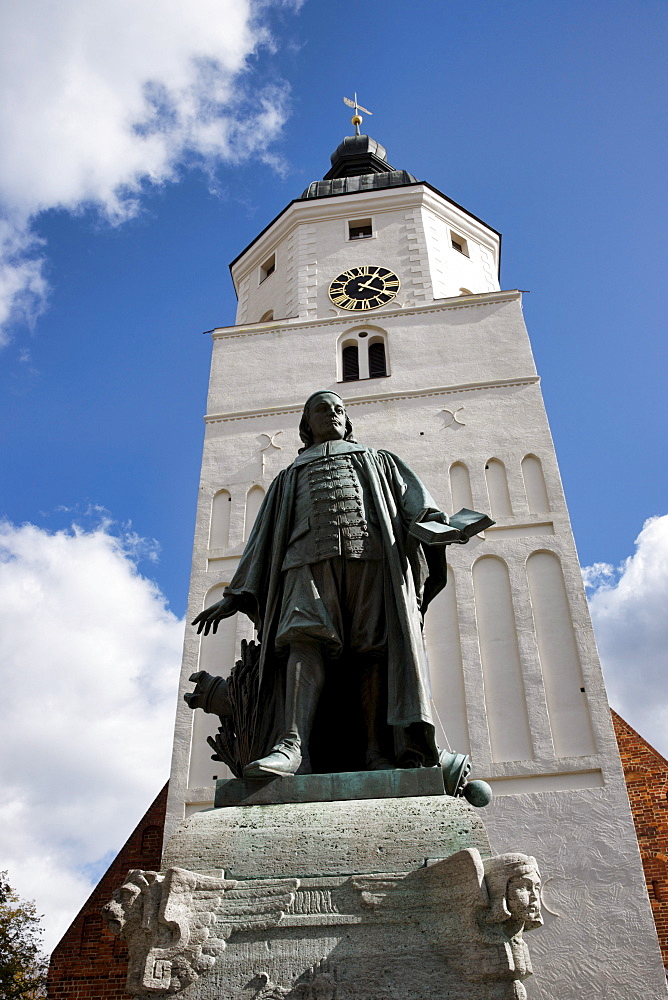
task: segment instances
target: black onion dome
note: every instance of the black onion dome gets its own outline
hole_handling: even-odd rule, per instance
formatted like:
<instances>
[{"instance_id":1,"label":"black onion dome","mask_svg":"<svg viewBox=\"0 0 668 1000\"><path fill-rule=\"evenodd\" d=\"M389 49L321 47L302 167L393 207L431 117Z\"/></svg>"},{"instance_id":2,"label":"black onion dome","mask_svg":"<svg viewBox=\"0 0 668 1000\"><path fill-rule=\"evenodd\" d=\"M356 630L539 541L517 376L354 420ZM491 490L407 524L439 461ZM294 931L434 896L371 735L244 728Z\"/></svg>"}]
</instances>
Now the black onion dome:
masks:
<instances>
[{"instance_id":1,"label":"black onion dome","mask_svg":"<svg viewBox=\"0 0 668 1000\"><path fill-rule=\"evenodd\" d=\"M346 136L331 156L331 168L325 175L322 181L312 182L302 195L302 199L357 192L418 183L417 179L405 170L397 170L388 163L386 149L372 137L365 135Z\"/></svg>"},{"instance_id":2,"label":"black onion dome","mask_svg":"<svg viewBox=\"0 0 668 1000\"><path fill-rule=\"evenodd\" d=\"M355 176L367 173L381 173L390 172L395 169L387 163L387 150L374 139L366 135L346 136L331 156L331 168L325 176L325 180L348 176Z\"/></svg>"}]
</instances>

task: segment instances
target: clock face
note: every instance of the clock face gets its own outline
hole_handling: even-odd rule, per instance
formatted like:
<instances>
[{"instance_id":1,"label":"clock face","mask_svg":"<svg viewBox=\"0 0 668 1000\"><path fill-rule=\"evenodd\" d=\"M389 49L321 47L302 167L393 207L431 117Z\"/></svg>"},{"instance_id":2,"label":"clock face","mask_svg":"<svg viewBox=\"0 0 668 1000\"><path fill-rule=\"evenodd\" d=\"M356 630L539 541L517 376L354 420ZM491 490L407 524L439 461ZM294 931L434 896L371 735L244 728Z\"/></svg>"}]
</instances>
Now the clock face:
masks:
<instances>
[{"instance_id":1,"label":"clock face","mask_svg":"<svg viewBox=\"0 0 668 1000\"><path fill-rule=\"evenodd\" d=\"M397 295L400 285L399 277L388 268L374 265L361 265L340 273L329 285L329 299L338 307L352 311L363 311L377 308L390 302Z\"/></svg>"}]
</instances>

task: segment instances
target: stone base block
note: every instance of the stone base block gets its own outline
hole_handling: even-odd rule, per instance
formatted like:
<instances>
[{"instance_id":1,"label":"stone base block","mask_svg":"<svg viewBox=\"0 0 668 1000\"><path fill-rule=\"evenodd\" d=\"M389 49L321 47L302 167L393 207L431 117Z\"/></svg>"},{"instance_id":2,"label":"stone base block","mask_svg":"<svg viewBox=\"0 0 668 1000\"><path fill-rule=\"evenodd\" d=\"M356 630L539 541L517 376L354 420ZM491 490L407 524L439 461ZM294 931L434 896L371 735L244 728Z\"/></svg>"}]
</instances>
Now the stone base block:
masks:
<instances>
[{"instance_id":1,"label":"stone base block","mask_svg":"<svg viewBox=\"0 0 668 1000\"><path fill-rule=\"evenodd\" d=\"M127 991L137 997L175 996L184 1000L503 1000L520 1000L526 996L521 980L532 972L522 932L541 923L535 861L523 855L490 856L489 842L480 816L467 802L442 795L230 807L191 815L167 845L162 872L132 872L104 913L111 929L128 940L130 960Z\"/></svg>"},{"instance_id":2,"label":"stone base block","mask_svg":"<svg viewBox=\"0 0 668 1000\"><path fill-rule=\"evenodd\" d=\"M200 872L223 872L232 879L351 874L379 871L409 871L424 864L426 858L445 858L464 848L474 847L485 857L491 853L488 837L479 812L462 799L443 795L230 807L199 812L188 818L167 844L163 859L163 867L181 867Z\"/></svg>"}]
</instances>

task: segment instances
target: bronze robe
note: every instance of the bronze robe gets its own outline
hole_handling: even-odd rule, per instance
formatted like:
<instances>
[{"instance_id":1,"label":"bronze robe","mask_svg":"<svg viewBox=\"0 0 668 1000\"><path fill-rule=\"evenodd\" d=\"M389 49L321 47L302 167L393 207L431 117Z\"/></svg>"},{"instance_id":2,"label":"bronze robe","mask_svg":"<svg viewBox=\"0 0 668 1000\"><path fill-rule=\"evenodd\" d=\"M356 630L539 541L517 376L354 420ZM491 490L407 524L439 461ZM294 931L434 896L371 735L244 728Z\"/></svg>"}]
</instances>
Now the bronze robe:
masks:
<instances>
[{"instance_id":1,"label":"bronze robe","mask_svg":"<svg viewBox=\"0 0 668 1000\"><path fill-rule=\"evenodd\" d=\"M412 522L420 522L428 513L439 510L419 478L398 458L387 451L376 451L351 442L337 441L313 446L302 454L270 484L236 572L225 594L234 598L235 607L252 619L261 641L260 686L253 743L255 756L264 756L281 735L285 656L277 655L274 642L281 608L283 575L281 568L292 529L297 469L313 455L322 454L326 448L349 454L359 475L367 480L383 542L383 573L378 585L383 587L387 629L387 724L394 729L397 755L400 760L402 744L414 748L425 765L432 766L438 763L430 705L431 697L427 659L422 636L422 620L429 603L447 583L444 548L426 548L407 532Z\"/></svg>"}]
</instances>

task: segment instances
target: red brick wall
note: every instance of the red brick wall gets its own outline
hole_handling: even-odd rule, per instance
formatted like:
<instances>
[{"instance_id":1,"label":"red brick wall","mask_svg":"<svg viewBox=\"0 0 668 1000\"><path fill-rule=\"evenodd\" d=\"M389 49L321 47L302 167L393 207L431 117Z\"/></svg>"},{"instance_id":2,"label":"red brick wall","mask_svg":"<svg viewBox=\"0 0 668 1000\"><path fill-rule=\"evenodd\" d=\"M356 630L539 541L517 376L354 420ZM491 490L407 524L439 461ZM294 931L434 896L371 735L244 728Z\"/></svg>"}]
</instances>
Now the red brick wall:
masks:
<instances>
[{"instance_id":1,"label":"red brick wall","mask_svg":"<svg viewBox=\"0 0 668 1000\"><path fill-rule=\"evenodd\" d=\"M664 966L668 966L668 762L613 710L612 717L623 766L650 899L663 956Z\"/></svg>"},{"instance_id":2,"label":"red brick wall","mask_svg":"<svg viewBox=\"0 0 668 1000\"><path fill-rule=\"evenodd\" d=\"M127 970L127 952L125 944L107 930L101 916L101 909L121 884L130 869L159 870L168 786L165 785L104 875L52 954L48 979L48 1000L126 1000L130 997L125 990Z\"/></svg>"}]
</instances>

